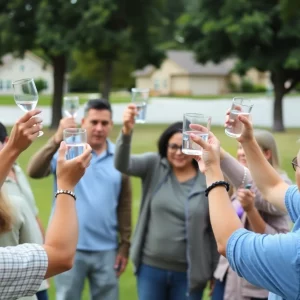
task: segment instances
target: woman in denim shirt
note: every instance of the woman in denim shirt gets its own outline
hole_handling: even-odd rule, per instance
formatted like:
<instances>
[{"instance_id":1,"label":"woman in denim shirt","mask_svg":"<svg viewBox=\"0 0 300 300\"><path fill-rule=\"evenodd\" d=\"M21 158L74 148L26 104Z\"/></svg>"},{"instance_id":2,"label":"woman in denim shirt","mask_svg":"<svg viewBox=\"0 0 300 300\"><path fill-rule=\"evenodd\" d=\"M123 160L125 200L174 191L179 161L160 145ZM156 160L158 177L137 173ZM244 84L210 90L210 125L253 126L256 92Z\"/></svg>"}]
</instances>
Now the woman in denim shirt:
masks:
<instances>
[{"instance_id":1,"label":"woman in denim shirt","mask_svg":"<svg viewBox=\"0 0 300 300\"><path fill-rule=\"evenodd\" d=\"M205 173L207 185L207 192L209 201L210 217L214 233L218 246L219 253L227 257L231 267L239 276L244 278L251 283L266 289L270 291L269 299L300 299L300 192L300 150L297 158L293 159L292 164L296 174L297 185L288 185L270 165L264 156L253 135L253 129L249 120L240 115L239 120L245 125L241 136L237 139L242 145L246 155L251 174L264 199L273 204L283 211L287 211L295 224L292 232L284 234L267 235L254 233L243 228L242 224L231 203L226 190L228 185L223 182L224 178L220 166L220 143L214 135L210 134L208 144L196 136L192 136L193 140L204 148L202 157L196 157L201 172ZM191 125L192 128L197 129L197 125Z\"/></svg>"}]
</instances>

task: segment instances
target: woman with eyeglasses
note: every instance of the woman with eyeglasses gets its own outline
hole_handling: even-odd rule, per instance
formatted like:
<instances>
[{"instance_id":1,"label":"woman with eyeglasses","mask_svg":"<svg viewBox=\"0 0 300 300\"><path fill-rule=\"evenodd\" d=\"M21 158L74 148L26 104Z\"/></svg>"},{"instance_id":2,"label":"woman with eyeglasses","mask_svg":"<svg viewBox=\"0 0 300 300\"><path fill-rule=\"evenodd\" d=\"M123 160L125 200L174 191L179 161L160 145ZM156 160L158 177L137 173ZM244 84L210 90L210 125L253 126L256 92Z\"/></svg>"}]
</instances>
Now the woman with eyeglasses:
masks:
<instances>
[{"instance_id":1,"label":"woman with eyeglasses","mask_svg":"<svg viewBox=\"0 0 300 300\"><path fill-rule=\"evenodd\" d=\"M158 141L158 153L145 153L137 155L131 155L131 142L137 109L134 104L129 104L123 115L123 127L116 144L115 165L120 172L141 178L142 184L142 196L139 217L131 247L131 257L133 261L137 278L138 296L139 300L182 300L186 299L195 300L202 299L202 295L207 283L211 279L219 258L209 219L208 203L204 193L205 189L205 177L200 173L196 162L193 158L182 153L182 122L178 122L171 125L162 133Z\"/></svg>"},{"instance_id":2,"label":"woman with eyeglasses","mask_svg":"<svg viewBox=\"0 0 300 300\"><path fill-rule=\"evenodd\" d=\"M208 144L194 135L192 139L204 148L202 157L197 158L200 170L206 175L207 191L209 202L210 218L220 254L227 257L231 267L238 275L253 284L269 290L269 300L300 299L300 290L299 286L300 278L300 184L300 150L296 159L292 159L292 165L296 173L296 179L297 185L288 185L270 164L266 158L254 137L252 125L246 117L239 115L239 119L244 125L242 135L238 139L244 149L250 171L253 178L264 199L283 211L288 213L295 224L291 232L283 234L257 234L244 228L233 207L227 194L228 184L224 179L220 165L220 143L214 135L210 132ZM197 125L193 125L192 129L197 129Z\"/></svg>"}]
</instances>

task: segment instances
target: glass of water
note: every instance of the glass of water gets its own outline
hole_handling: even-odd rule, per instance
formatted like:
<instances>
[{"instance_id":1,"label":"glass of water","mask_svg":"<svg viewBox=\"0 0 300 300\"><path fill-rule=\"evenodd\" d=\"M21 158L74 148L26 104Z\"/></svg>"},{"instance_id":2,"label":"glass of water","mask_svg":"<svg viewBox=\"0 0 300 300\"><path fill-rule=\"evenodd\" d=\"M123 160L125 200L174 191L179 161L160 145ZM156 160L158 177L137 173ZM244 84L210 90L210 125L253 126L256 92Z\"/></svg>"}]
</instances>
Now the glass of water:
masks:
<instances>
[{"instance_id":1,"label":"glass of water","mask_svg":"<svg viewBox=\"0 0 300 300\"><path fill-rule=\"evenodd\" d=\"M230 111L229 118L229 123L225 129L225 131L226 135L233 138L237 138L240 137L243 129L243 124L238 118L239 114L249 118L253 105L250 100L241 98L234 98L232 104Z\"/></svg>"},{"instance_id":2,"label":"glass of water","mask_svg":"<svg viewBox=\"0 0 300 300\"><path fill-rule=\"evenodd\" d=\"M14 91L14 99L18 107L25 112L27 112L35 109L37 105L38 101L38 93L33 79L31 78L25 78L27 79L22 79L12 82L12 84ZM40 131L38 137L42 136L44 132Z\"/></svg>"},{"instance_id":3,"label":"glass of water","mask_svg":"<svg viewBox=\"0 0 300 300\"><path fill-rule=\"evenodd\" d=\"M63 130L63 138L65 142L67 145L67 150L66 159L72 159L80 155L84 152L86 146L87 140L87 134L85 129L79 128L68 128Z\"/></svg>"},{"instance_id":4,"label":"glass of water","mask_svg":"<svg viewBox=\"0 0 300 300\"><path fill-rule=\"evenodd\" d=\"M205 114L189 113L185 113L183 119L183 135L182 152L188 155L202 155L202 147L194 142L190 137L191 133L192 133L200 137L205 141L208 141L208 137L210 129L211 123L211 116L203 115ZM201 129L197 130L191 129L189 125L194 124L201 125Z\"/></svg>"},{"instance_id":5,"label":"glass of water","mask_svg":"<svg viewBox=\"0 0 300 300\"><path fill-rule=\"evenodd\" d=\"M63 107L64 113L66 117L71 117L76 118L77 113L79 109L79 97L77 96L67 96L63 98L65 99L64 100Z\"/></svg>"},{"instance_id":6,"label":"glass of water","mask_svg":"<svg viewBox=\"0 0 300 300\"><path fill-rule=\"evenodd\" d=\"M132 102L135 103L138 111L138 115L135 118L135 122L138 123L145 123L146 121L146 112L149 96L149 89L143 89L133 88L131 89L132 95Z\"/></svg>"}]
</instances>

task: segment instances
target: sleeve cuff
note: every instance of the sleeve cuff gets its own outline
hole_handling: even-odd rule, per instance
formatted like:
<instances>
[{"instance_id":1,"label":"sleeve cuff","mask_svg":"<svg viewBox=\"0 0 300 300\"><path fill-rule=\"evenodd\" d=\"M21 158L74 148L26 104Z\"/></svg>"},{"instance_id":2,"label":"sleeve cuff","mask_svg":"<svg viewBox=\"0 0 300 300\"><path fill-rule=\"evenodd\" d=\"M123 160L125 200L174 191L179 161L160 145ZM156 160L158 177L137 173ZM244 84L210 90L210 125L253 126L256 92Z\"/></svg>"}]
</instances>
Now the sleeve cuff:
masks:
<instances>
[{"instance_id":1,"label":"sleeve cuff","mask_svg":"<svg viewBox=\"0 0 300 300\"><path fill-rule=\"evenodd\" d=\"M285 205L289 215L293 223L295 223L297 219L297 215L294 210L292 206L293 206L292 201L292 193L294 192L295 186L296 185L291 185L287 190L285 196Z\"/></svg>"},{"instance_id":2,"label":"sleeve cuff","mask_svg":"<svg viewBox=\"0 0 300 300\"><path fill-rule=\"evenodd\" d=\"M126 135L122 133L124 132L121 130L121 139L124 144L130 144L131 142L132 136L132 131L130 135Z\"/></svg>"}]
</instances>

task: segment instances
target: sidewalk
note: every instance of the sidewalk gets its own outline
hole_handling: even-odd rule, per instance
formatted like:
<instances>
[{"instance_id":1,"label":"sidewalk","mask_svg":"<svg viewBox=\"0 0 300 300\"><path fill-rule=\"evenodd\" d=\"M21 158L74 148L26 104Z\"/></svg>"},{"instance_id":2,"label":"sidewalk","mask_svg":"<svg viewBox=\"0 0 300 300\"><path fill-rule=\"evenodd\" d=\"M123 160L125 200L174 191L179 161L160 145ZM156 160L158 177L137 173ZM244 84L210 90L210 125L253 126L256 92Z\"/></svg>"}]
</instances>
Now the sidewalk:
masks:
<instances>
[{"instance_id":1,"label":"sidewalk","mask_svg":"<svg viewBox=\"0 0 300 300\"><path fill-rule=\"evenodd\" d=\"M169 98L152 98L147 108L147 123L161 123L161 124L174 122L182 119L183 113L190 112L208 114L212 116L212 125L223 125L226 110L231 106L231 99L217 100L203 100L199 101L195 100L181 100ZM253 120L256 126L272 127L273 101L261 98L262 99L254 99L254 106L252 112ZM286 127L300 127L300 123L297 111L300 111L300 101L296 98L286 98L284 101L284 121ZM7 125L13 125L17 119L21 117L24 113L16 106L0 106L0 121ZM112 104L114 124L118 124L122 123L122 114L127 104ZM42 116L44 126L48 126L51 121L51 111L50 107L42 107ZM83 115L83 107L81 107L77 117L79 122Z\"/></svg>"}]
</instances>

